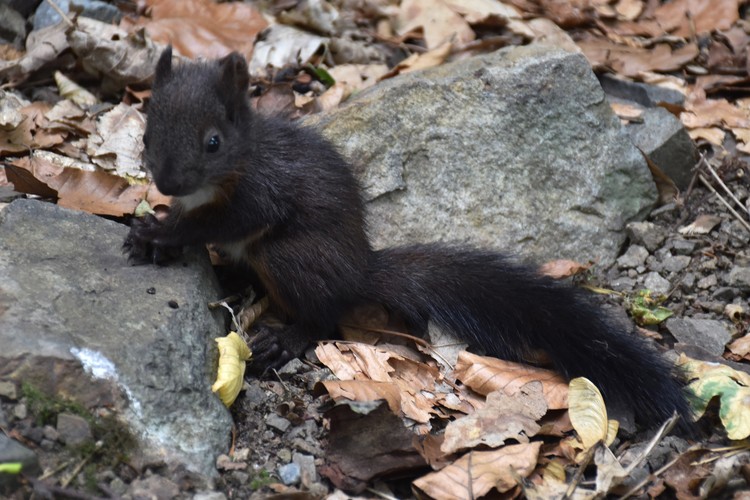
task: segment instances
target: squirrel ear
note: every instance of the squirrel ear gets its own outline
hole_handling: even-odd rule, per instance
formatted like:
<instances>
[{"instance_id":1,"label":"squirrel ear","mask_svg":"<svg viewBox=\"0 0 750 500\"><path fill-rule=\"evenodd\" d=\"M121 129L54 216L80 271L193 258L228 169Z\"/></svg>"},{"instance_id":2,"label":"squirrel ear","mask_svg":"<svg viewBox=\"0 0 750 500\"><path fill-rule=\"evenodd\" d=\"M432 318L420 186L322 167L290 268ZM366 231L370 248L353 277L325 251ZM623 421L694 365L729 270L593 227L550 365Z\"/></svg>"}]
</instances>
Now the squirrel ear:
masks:
<instances>
[{"instance_id":1,"label":"squirrel ear","mask_svg":"<svg viewBox=\"0 0 750 500\"><path fill-rule=\"evenodd\" d=\"M236 92L243 96L249 87L249 78L247 62L243 56L237 52L233 52L223 58L219 59L220 73L220 85L223 91L228 95L236 95Z\"/></svg>"},{"instance_id":2,"label":"squirrel ear","mask_svg":"<svg viewBox=\"0 0 750 500\"><path fill-rule=\"evenodd\" d=\"M154 81L153 87L157 87L164 83L170 76L172 72L172 46L168 45L166 49L162 53L156 65Z\"/></svg>"}]
</instances>

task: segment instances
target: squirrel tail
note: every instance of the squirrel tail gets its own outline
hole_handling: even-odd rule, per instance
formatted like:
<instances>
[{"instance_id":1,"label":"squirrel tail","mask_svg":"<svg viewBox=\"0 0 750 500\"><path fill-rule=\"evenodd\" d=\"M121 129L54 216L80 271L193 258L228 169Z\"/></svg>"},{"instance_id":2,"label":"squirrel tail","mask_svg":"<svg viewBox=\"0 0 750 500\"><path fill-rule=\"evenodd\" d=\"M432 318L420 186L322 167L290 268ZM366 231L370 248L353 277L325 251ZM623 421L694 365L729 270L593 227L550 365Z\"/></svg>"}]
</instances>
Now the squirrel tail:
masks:
<instances>
[{"instance_id":1,"label":"squirrel tail","mask_svg":"<svg viewBox=\"0 0 750 500\"><path fill-rule=\"evenodd\" d=\"M631 334L610 317L581 290L541 275L533 268L513 263L498 253L436 244L389 248L375 252L371 276L373 298L403 315L410 326L426 330L428 320L432 321L472 344L484 348L487 354L518 362L535 349L542 349L551 359L557 371L567 378L586 377L599 387L607 402L632 408L637 419L650 426L661 424L676 412L682 416L680 427L689 432L691 427L690 412L683 389L684 384L667 361L642 339Z\"/></svg>"}]
</instances>

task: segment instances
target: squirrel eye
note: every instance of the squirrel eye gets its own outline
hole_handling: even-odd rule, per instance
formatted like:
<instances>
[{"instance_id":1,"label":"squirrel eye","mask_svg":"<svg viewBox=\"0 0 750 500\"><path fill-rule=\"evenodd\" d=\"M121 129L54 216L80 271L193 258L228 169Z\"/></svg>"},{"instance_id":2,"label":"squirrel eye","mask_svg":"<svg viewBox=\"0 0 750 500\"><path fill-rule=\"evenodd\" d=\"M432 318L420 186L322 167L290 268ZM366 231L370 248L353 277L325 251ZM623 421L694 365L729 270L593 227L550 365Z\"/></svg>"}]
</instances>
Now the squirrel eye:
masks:
<instances>
[{"instance_id":1,"label":"squirrel eye","mask_svg":"<svg viewBox=\"0 0 750 500\"><path fill-rule=\"evenodd\" d=\"M220 139L218 135L212 135L208 140L206 146L206 152L210 153L214 153L218 151L219 149L220 143Z\"/></svg>"}]
</instances>

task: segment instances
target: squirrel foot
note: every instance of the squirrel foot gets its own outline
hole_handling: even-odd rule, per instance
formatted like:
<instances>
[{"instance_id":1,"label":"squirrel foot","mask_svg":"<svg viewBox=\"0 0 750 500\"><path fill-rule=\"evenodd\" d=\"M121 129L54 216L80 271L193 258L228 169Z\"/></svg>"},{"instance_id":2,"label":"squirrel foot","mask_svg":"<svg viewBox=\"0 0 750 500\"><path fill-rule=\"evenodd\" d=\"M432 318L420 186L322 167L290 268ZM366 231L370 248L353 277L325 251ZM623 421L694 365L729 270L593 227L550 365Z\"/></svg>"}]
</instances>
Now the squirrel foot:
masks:
<instances>
[{"instance_id":1,"label":"squirrel foot","mask_svg":"<svg viewBox=\"0 0 750 500\"><path fill-rule=\"evenodd\" d=\"M249 371L254 374L262 376L273 370L280 368L289 361L301 355L306 347L310 342L310 336L296 325L271 326L261 321L254 324L252 329L250 347L252 354L252 361L249 366Z\"/></svg>"},{"instance_id":2,"label":"squirrel foot","mask_svg":"<svg viewBox=\"0 0 750 500\"><path fill-rule=\"evenodd\" d=\"M150 214L140 219L133 219L131 224L130 231L123 244L123 253L128 254L128 261L136 265L147 264L152 263L158 265L165 265L169 262L178 258L182 252L183 248L156 243L155 240L163 224L154 216Z\"/></svg>"}]
</instances>

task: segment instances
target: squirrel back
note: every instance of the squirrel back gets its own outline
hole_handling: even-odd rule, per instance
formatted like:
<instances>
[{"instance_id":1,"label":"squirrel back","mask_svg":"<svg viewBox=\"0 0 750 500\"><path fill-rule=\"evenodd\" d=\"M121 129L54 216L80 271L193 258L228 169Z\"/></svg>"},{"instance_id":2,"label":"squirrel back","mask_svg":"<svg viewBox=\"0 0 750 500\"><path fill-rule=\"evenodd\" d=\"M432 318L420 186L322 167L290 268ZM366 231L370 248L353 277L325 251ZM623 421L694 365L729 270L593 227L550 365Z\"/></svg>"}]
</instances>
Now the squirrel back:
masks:
<instances>
[{"instance_id":1,"label":"squirrel back","mask_svg":"<svg viewBox=\"0 0 750 500\"><path fill-rule=\"evenodd\" d=\"M335 335L337 321L350 306L373 300L404 316L413 327L423 331L432 320L492 355L520 361L534 349L544 349L558 370L567 377L586 376L601 388L606 400L629 404L647 424L658 424L676 412L687 418L689 414L680 379L651 347L613 321L584 292L539 275L534 269L516 264L497 252L438 244L418 245L374 251L367 239L361 190L346 160L317 131L283 120L262 116L251 109L247 93L249 83L246 62L238 53L207 63L189 63L173 68L169 48L158 63L144 140L146 162L161 192L174 196L175 206L165 220L150 219L134 222L124 247L134 261L163 261L177 246L214 243L238 264L252 268L264 286L274 310L288 321L284 327L260 324L252 347L256 367L276 366L301 353L309 342Z\"/></svg>"}]
</instances>

